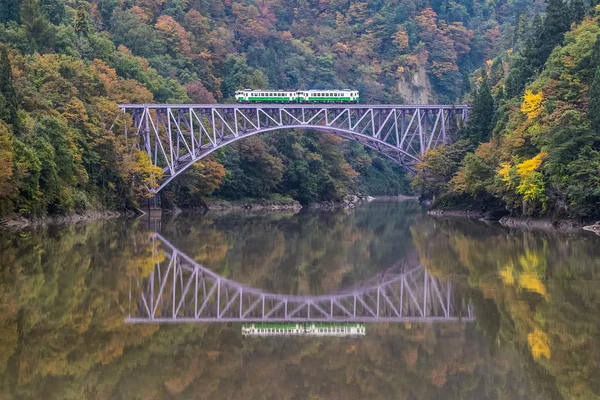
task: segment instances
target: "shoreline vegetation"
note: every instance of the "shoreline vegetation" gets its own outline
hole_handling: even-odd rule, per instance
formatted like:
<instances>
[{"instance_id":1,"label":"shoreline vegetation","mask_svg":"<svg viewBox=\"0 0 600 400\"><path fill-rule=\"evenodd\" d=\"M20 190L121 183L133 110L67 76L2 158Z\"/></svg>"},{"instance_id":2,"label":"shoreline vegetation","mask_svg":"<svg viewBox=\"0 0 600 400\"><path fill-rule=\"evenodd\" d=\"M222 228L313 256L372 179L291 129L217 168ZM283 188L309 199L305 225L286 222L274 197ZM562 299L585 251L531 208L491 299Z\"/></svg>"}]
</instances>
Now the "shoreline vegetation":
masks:
<instances>
[{"instance_id":1,"label":"shoreline vegetation","mask_svg":"<svg viewBox=\"0 0 600 400\"><path fill-rule=\"evenodd\" d=\"M580 220L569 218L554 218L546 216L542 217L528 217L508 215L504 212L497 211L472 210L464 209L448 209L432 208L427 211L427 215L438 218L462 218L497 223L505 228L532 231L553 231L567 233L589 231L600 235L600 221L595 222L592 220Z\"/></svg>"},{"instance_id":2,"label":"shoreline vegetation","mask_svg":"<svg viewBox=\"0 0 600 400\"><path fill-rule=\"evenodd\" d=\"M343 209L353 209L361 202L392 201L419 201L417 196L400 195L396 196L370 196L354 195L337 202L321 202L303 206L298 202L292 199L252 199L233 201L218 199L210 199L203 207L189 208L178 208L161 210L164 216L176 216L182 214L198 214L248 211L249 212L298 212L302 209L317 209L327 211ZM600 221L595 222L563 218L510 216L501 210L486 211L480 210L431 208L426 212L429 216L437 218L450 218L471 219L498 224L509 229L533 231L551 231L565 233L582 233L588 231L600 235ZM142 217L150 214L148 210L135 209L137 210L86 210L63 215L57 214L40 217L28 218L17 215L8 216L0 219L0 230L16 230L42 228L46 228L50 226L64 226L110 219Z\"/></svg>"},{"instance_id":3,"label":"shoreline vegetation","mask_svg":"<svg viewBox=\"0 0 600 400\"><path fill-rule=\"evenodd\" d=\"M582 228L585 222L600 219L600 38L600 7L593 3L590 9L570 10L567 2L548 1L544 18L537 18L516 41L510 52L499 54L473 75L480 77L467 102L472 105L467 126L461 128L453 143L428 150L415 169L416 174L412 184L414 190L422 194L422 198L433 199L431 215L456 215L489 219L487 214L475 210L502 210L506 215L492 217L509 227L569 230Z\"/></svg>"},{"instance_id":4,"label":"shoreline vegetation","mask_svg":"<svg viewBox=\"0 0 600 400\"><path fill-rule=\"evenodd\" d=\"M353 208L360 202L369 201L418 201L418 197L405 195L391 196L370 196L354 195L337 202L324 202L311 204L304 207L297 201L292 199L252 199L231 201L219 199L209 199L202 207L184 208L174 208L161 210L164 215L175 215L193 213L221 212L234 211L263 211L267 212L290 211L297 212L303 208L312 208L326 210L330 210L346 208ZM0 219L0 230L18 230L28 228L35 228L60 225L68 225L91 221L121 218L128 218L144 216L150 214L147 209L137 209L133 210L92 210L78 211L67 214L53 214L40 217L27 218L19 215L11 215Z\"/></svg>"}]
</instances>

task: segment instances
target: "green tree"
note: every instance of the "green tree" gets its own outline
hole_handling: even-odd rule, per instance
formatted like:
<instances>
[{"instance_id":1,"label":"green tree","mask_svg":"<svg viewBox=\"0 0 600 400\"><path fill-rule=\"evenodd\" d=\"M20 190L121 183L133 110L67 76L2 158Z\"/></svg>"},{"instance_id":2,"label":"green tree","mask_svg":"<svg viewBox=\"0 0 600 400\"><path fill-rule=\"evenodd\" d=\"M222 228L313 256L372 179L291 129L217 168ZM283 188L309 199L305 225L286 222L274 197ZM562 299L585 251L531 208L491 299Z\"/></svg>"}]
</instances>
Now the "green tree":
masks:
<instances>
[{"instance_id":1,"label":"green tree","mask_svg":"<svg viewBox=\"0 0 600 400\"><path fill-rule=\"evenodd\" d=\"M39 0L23 0L20 9L20 21L25 31L29 51L34 52L49 52L53 49L55 35L56 31L54 26L50 22L47 16L42 13L42 9Z\"/></svg>"},{"instance_id":2,"label":"green tree","mask_svg":"<svg viewBox=\"0 0 600 400\"><path fill-rule=\"evenodd\" d=\"M568 31L573 17L575 17L570 11L567 3L562 0L547 0L545 16L541 33L537 35L535 46L535 50L536 59L538 63L537 68L541 68L550 55L553 49L558 45L562 43L563 39L564 33Z\"/></svg>"},{"instance_id":3,"label":"green tree","mask_svg":"<svg viewBox=\"0 0 600 400\"><path fill-rule=\"evenodd\" d=\"M589 89L588 95L589 99L588 108L588 116L591 122L592 128L598 133L600 133L600 65L598 65L595 72L594 77Z\"/></svg>"},{"instance_id":4,"label":"green tree","mask_svg":"<svg viewBox=\"0 0 600 400\"><path fill-rule=\"evenodd\" d=\"M4 46L0 45L0 119L11 125L12 125L14 132L18 132L18 104L15 89L14 91L12 72L10 61L8 57L8 49Z\"/></svg>"},{"instance_id":5,"label":"green tree","mask_svg":"<svg viewBox=\"0 0 600 400\"><path fill-rule=\"evenodd\" d=\"M19 22L19 6L20 0L0 0L0 23L11 22L9 21L14 21Z\"/></svg>"},{"instance_id":6,"label":"green tree","mask_svg":"<svg viewBox=\"0 0 600 400\"><path fill-rule=\"evenodd\" d=\"M87 11L83 2L79 1L76 9L76 13L74 21L74 29L77 34L87 37L89 34L90 27L89 24Z\"/></svg>"},{"instance_id":7,"label":"green tree","mask_svg":"<svg viewBox=\"0 0 600 400\"><path fill-rule=\"evenodd\" d=\"M493 128L492 121L493 123L495 110L493 97L487 81L487 75L482 73L482 80L481 84L474 94L474 100L469 115L469 121L468 125L464 131L464 137L470 141L473 148L480 143L487 141L491 136Z\"/></svg>"}]
</instances>

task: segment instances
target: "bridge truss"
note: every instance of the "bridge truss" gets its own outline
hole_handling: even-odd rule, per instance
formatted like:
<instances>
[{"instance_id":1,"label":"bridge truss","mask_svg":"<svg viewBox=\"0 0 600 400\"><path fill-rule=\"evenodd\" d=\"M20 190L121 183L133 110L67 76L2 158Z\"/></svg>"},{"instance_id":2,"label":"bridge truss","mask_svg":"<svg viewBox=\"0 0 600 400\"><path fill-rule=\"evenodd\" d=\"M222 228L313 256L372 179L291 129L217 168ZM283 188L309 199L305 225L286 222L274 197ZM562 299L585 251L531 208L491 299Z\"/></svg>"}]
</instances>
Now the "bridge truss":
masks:
<instances>
[{"instance_id":1,"label":"bridge truss","mask_svg":"<svg viewBox=\"0 0 600 400\"><path fill-rule=\"evenodd\" d=\"M408 267L403 262L350 290L328 295L306 296L274 294L255 289L224 278L197 263L170 243L156 232L152 237L154 250L164 252L164 262L158 262L149 277L138 282L139 294L133 297L130 314L125 321L131 323L231 322L431 322L474 321L473 311L470 305L462 306L460 302L455 302L452 285L431 276L421 267Z\"/></svg>"},{"instance_id":2,"label":"bridge truss","mask_svg":"<svg viewBox=\"0 0 600 400\"><path fill-rule=\"evenodd\" d=\"M390 159L409 170L418 162L427 149L450 142L452 134L460 124L467 121L469 107L464 105L361 105L327 104L198 105L156 104L141 105L124 104L119 106L123 113L131 117L132 127L125 124L127 131L133 131L140 139L139 147L148 153L154 165L163 167L163 177L157 189L151 189L152 193L157 193L174 178L199 160L216 150L244 137L282 129L312 129L336 134L347 139L356 141Z\"/></svg>"}]
</instances>

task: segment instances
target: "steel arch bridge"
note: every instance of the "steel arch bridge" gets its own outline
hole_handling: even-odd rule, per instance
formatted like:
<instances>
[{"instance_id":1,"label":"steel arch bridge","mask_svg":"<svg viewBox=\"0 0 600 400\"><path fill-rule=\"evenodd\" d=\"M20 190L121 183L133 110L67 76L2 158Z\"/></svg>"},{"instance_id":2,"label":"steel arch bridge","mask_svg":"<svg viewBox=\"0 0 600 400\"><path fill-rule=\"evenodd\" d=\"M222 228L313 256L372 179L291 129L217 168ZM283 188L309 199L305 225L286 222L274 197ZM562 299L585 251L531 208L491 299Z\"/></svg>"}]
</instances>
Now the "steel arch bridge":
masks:
<instances>
[{"instance_id":1,"label":"steel arch bridge","mask_svg":"<svg viewBox=\"0 0 600 400\"><path fill-rule=\"evenodd\" d=\"M149 277L137 283L139 291L133 298L130 293L130 313L125 321L129 323L239 322L450 322L475 320L471 305L462 306L455 299L453 286L449 283L430 276L422 266L410 267L402 261L388 270L349 290L327 295L307 296L274 294L252 288L222 277L197 263L170 243L157 232L152 237L154 255L164 251L164 262L156 262L156 267Z\"/></svg>"},{"instance_id":2,"label":"steel arch bridge","mask_svg":"<svg viewBox=\"0 0 600 400\"><path fill-rule=\"evenodd\" d=\"M410 171L426 150L451 141L451 134L461 122L467 123L469 107L465 105L368 105L324 104L272 104L250 105L237 104L203 105L169 104L121 104L120 109L132 118L132 130L140 138L139 147L147 152L155 166L163 167L163 177L156 189L149 189L154 193L158 193L172 180L196 162L216 150L248 136L283 129L312 129L336 134L347 139L356 141L390 159Z\"/></svg>"}]
</instances>

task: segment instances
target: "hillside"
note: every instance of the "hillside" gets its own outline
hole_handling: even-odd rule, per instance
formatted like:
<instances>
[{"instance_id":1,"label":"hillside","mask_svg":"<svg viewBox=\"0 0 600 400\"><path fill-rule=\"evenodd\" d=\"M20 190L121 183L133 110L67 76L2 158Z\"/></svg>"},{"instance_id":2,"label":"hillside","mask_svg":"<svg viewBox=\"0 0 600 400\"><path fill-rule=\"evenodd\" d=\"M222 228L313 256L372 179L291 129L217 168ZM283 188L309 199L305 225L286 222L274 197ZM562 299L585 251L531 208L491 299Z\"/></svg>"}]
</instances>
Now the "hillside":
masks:
<instances>
[{"instance_id":1,"label":"hillside","mask_svg":"<svg viewBox=\"0 0 600 400\"><path fill-rule=\"evenodd\" d=\"M600 100L600 52L598 7L591 8L587 15L582 3L578 12L571 12L563 2L549 3L546 19L537 19L521 40L516 51L499 56L478 74L481 85L474 95L474 105L470 127L463 132L464 140L452 146L431 151L422 165L414 185L437 197L439 205L463 206L467 204L483 207L505 207L515 215L534 216L550 215L557 217L592 218L600 216L600 126L599 122ZM551 40L556 41L557 47L540 45ZM442 171L436 177L432 171ZM451 162L439 162L450 158Z\"/></svg>"},{"instance_id":2,"label":"hillside","mask_svg":"<svg viewBox=\"0 0 600 400\"><path fill-rule=\"evenodd\" d=\"M120 208L133 206L147 195L140 184L152 184L158 174L144 154L133 150L132 140L109 130L120 102L188 102L203 103L231 101L234 90L245 87L302 88L352 87L359 89L364 102L453 102L470 90L469 74L511 46L519 34L517 21L530 20L544 5L530 1L498 2L450 1L285 1L276 0L224 2L161 0L118 1L4 0L0 4L0 86L1 122L0 215L16 212L31 215L96 208ZM163 194L164 201L190 205L211 194L225 198L290 196L304 203L339 199L348 193L393 194L409 191L404 172L372 153L329 136L286 132L263 137L247 139L196 165Z\"/></svg>"}]
</instances>

